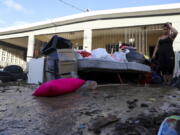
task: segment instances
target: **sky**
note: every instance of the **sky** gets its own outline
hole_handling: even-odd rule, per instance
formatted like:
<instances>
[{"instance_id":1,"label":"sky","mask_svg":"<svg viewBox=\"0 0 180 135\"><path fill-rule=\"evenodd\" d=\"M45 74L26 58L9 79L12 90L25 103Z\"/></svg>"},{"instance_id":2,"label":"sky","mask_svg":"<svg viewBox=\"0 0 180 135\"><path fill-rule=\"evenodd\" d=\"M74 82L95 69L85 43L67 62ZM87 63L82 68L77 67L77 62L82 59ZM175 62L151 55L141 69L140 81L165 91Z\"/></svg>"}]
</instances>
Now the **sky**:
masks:
<instances>
[{"instance_id":1,"label":"sky","mask_svg":"<svg viewBox=\"0 0 180 135\"><path fill-rule=\"evenodd\" d=\"M156 5L167 4L176 3L180 3L180 0L63 0L65 2L69 4L73 5L81 10L79 10L73 7L62 2L62 0L4 0L0 0L0 29L2 29L14 26L20 26L28 24L35 23L41 21L45 21L51 19L52 19L76 14L84 12L82 10L90 9L88 10L93 11L101 10L114 9L121 8L136 7L141 6Z\"/></svg>"}]
</instances>

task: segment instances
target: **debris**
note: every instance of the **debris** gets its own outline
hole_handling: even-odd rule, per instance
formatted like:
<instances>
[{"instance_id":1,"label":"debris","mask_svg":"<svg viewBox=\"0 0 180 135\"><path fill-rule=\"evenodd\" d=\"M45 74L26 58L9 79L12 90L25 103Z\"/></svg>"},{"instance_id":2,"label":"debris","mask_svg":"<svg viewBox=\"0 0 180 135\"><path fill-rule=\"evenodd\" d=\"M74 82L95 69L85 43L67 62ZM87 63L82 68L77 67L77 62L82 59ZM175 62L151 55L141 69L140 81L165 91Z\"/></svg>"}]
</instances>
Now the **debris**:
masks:
<instances>
[{"instance_id":1,"label":"debris","mask_svg":"<svg viewBox=\"0 0 180 135\"><path fill-rule=\"evenodd\" d=\"M142 115L144 114L138 116L137 118L130 118L125 121L126 122L119 121L116 123L115 130L114 132L118 134L119 135L131 135L129 134L136 135L153 135L157 134L158 131L158 128L161 123L166 116L171 115L167 113L164 113L166 114L155 116L151 115L147 116ZM159 135L165 135L163 134L158 134ZM170 135L175 135L173 134L167 134ZM179 118L180 120L180 117Z\"/></svg>"},{"instance_id":2,"label":"debris","mask_svg":"<svg viewBox=\"0 0 180 135\"><path fill-rule=\"evenodd\" d=\"M0 106L0 112L3 112L7 111L7 107L5 106Z\"/></svg>"},{"instance_id":3,"label":"debris","mask_svg":"<svg viewBox=\"0 0 180 135\"><path fill-rule=\"evenodd\" d=\"M82 111L82 113L86 115L91 116L96 113L100 111L99 109L89 109L91 110Z\"/></svg>"},{"instance_id":4,"label":"debris","mask_svg":"<svg viewBox=\"0 0 180 135\"><path fill-rule=\"evenodd\" d=\"M95 90L97 87L97 82L92 80L87 80L83 86L81 87L84 88L92 90Z\"/></svg>"},{"instance_id":5,"label":"debris","mask_svg":"<svg viewBox=\"0 0 180 135\"><path fill-rule=\"evenodd\" d=\"M144 103L143 104L142 102L141 107L148 107L148 104Z\"/></svg>"},{"instance_id":6,"label":"debris","mask_svg":"<svg viewBox=\"0 0 180 135\"><path fill-rule=\"evenodd\" d=\"M89 127L88 125L89 128L88 129L95 132L96 133L100 133L101 128L102 128L114 122L118 121L118 118L117 117L113 115L110 115L106 117L98 116L97 118L93 119L89 122Z\"/></svg>"},{"instance_id":7,"label":"debris","mask_svg":"<svg viewBox=\"0 0 180 135\"><path fill-rule=\"evenodd\" d=\"M150 108L149 110L151 113L156 112L158 111L154 108Z\"/></svg>"},{"instance_id":8,"label":"debris","mask_svg":"<svg viewBox=\"0 0 180 135\"><path fill-rule=\"evenodd\" d=\"M130 101L132 100L128 100L126 103L128 104L128 108L131 109L133 109L138 106L137 105L136 103L138 102L138 99L133 99L135 100Z\"/></svg>"},{"instance_id":9,"label":"debris","mask_svg":"<svg viewBox=\"0 0 180 135\"><path fill-rule=\"evenodd\" d=\"M149 98L149 101L155 102L157 100L154 98Z\"/></svg>"},{"instance_id":10,"label":"debris","mask_svg":"<svg viewBox=\"0 0 180 135\"><path fill-rule=\"evenodd\" d=\"M85 124L80 124L79 129L83 129L87 127L86 126Z\"/></svg>"},{"instance_id":11,"label":"debris","mask_svg":"<svg viewBox=\"0 0 180 135\"><path fill-rule=\"evenodd\" d=\"M104 94L103 97L108 99L114 97L112 95L108 94Z\"/></svg>"}]
</instances>

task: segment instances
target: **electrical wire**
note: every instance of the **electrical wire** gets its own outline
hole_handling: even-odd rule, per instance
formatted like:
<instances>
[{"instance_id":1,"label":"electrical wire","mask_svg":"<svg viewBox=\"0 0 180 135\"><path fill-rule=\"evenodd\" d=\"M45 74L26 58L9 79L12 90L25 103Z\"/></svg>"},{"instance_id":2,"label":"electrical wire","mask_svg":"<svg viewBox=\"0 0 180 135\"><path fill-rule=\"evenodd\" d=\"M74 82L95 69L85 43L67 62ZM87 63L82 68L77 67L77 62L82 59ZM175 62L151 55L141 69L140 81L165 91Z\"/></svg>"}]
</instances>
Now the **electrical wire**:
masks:
<instances>
[{"instance_id":1,"label":"electrical wire","mask_svg":"<svg viewBox=\"0 0 180 135\"><path fill-rule=\"evenodd\" d=\"M62 0L57 0L63 3L76 9L83 12L87 12L89 10L85 10L75 6L73 4L66 2Z\"/></svg>"}]
</instances>

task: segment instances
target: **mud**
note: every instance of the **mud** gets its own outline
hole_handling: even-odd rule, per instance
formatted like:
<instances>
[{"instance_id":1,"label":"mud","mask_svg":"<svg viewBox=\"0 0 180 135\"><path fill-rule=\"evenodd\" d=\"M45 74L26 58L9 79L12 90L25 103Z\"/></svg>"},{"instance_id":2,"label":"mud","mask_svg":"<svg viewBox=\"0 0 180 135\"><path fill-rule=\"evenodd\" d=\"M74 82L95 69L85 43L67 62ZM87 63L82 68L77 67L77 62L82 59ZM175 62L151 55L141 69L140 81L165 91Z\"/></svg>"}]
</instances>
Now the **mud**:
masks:
<instances>
[{"instance_id":1,"label":"mud","mask_svg":"<svg viewBox=\"0 0 180 135\"><path fill-rule=\"evenodd\" d=\"M37 85L13 84L4 84L0 86L0 135L97 135L95 134L104 135L151 135L156 134L160 125L164 118L171 115L180 115L180 90L171 87L163 86L149 86L127 85L116 85L100 86L95 90L91 91L84 88L76 91L76 92L60 96L48 98L49 97L35 97L31 96L32 92L36 89Z\"/></svg>"}]
</instances>

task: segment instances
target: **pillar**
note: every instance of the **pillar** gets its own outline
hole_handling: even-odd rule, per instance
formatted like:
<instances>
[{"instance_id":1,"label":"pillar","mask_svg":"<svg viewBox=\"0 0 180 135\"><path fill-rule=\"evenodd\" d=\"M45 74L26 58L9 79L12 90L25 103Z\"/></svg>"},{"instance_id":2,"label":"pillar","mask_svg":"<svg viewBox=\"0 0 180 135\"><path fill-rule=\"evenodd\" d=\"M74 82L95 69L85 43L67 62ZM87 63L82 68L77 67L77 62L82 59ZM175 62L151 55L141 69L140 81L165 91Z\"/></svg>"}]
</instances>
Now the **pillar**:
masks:
<instances>
[{"instance_id":1,"label":"pillar","mask_svg":"<svg viewBox=\"0 0 180 135\"><path fill-rule=\"evenodd\" d=\"M179 54L180 48L180 25L179 27L180 24L178 19L177 21L172 23L172 25L178 32L178 34L173 43L173 48L175 52L175 61L174 74L174 78L176 74L176 73L180 71L180 52Z\"/></svg>"},{"instance_id":2,"label":"pillar","mask_svg":"<svg viewBox=\"0 0 180 135\"><path fill-rule=\"evenodd\" d=\"M28 40L27 54L27 60L26 58L27 62L29 62L29 60L33 57L34 51L35 39L34 35L29 35Z\"/></svg>"},{"instance_id":3,"label":"pillar","mask_svg":"<svg viewBox=\"0 0 180 135\"><path fill-rule=\"evenodd\" d=\"M92 29L85 29L84 32L83 46L83 49L87 51L91 51L92 49Z\"/></svg>"}]
</instances>

